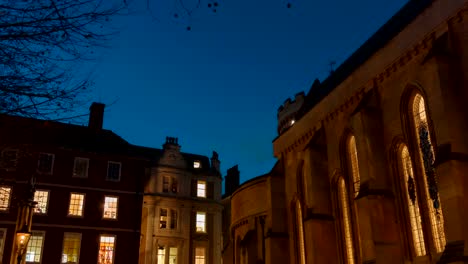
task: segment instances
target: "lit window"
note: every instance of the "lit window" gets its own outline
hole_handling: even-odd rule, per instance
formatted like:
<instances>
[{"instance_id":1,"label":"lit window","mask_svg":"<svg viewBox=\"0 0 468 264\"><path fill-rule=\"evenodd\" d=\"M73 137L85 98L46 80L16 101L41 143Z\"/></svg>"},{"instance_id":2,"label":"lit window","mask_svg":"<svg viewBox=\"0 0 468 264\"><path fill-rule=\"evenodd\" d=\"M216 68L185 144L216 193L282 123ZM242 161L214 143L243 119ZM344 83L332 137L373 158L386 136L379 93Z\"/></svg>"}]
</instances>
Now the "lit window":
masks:
<instances>
[{"instance_id":1,"label":"lit window","mask_svg":"<svg viewBox=\"0 0 468 264\"><path fill-rule=\"evenodd\" d=\"M177 262L177 253L178 249L173 247L172 246L169 250L169 264L176 264Z\"/></svg>"},{"instance_id":2,"label":"lit window","mask_svg":"<svg viewBox=\"0 0 468 264\"><path fill-rule=\"evenodd\" d=\"M423 187L428 205L431 228L434 245L437 251L441 253L444 249L446 243L444 227L444 219L442 211L442 207L438 193L436 193L437 203L437 210L435 207L435 202L431 197L428 191L429 188L427 179L428 175L426 173L427 170L432 170L432 177L435 177L435 174L433 166L435 155L428 124L428 120L424 98L419 94L417 94L414 99L412 107L413 113L413 119L419 150L419 165L422 167L424 187ZM431 186L431 189L437 189L437 184L434 183L435 186Z\"/></svg>"},{"instance_id":3,"label":"lit window","mask_svg":"<svg viewBox=\"0 0 468 264\"><path fill-rule=\"evenodd\" d=\"M113 181L120 181L121 171L121 164L122 163L109 161L108 163L108 167L107 176L106 180Z\"/></svg>"},{"instance_id":4,"label":"lit window","mask_svg":"<svg viewBox=\"0 0 468 264\"><path fill-rule=\"evenodd\" d=\"M197 197L206 197L206 181L204 181L198 180L197 183Z\"/></svg>"},{"instance_id":5,"label":"lit window","mask_svg":"<svg viewBox=\"0 0 468 264\"><path fill-rule=\"evenodd\" d=\"M40 173L45 174L52 174L53 168L54 158L54 154L46 153L40 153L39 155L37 171Z\"/></svg>"},{"instance_id":6,"label":"lit window","mask_svg":"<svg viewBox=\"0 0 468 264\"><path fill-rule=\"evenodd\" d=\"M103 214L103 218L112 219L117 219L118 201L118 197L105 196L104 209Z\"/></svg>"},{"instance_id":7,"label":"lit window","mask_svg":"<svg viewBox=\"0 0 468 264\"><path fill-rule=\"evenodd\" d=\"M201 162L199 161L194 161L193 163L193 167L196 168L201 168Z\"/></svg>"},{"instance_id":8,"label":"lit window","mask_svg":"<svg viewBox=\"0 0 468 264\"><path fill-rule=\"evenodd\" d=\"M167 209L160 209L160 229L166 229L167 227Z\"/></svg>"},{"instance_id":9,"label":"lit window","mask_svg":"<svg viewBox=\"0 0 468 264\"><path fill-rule=\"evenodd\" d=\"M157 264L164 264L165 262L165 248L164 246L160 246L158 247L157 258Z\"/></svg>"},{"instance_id":10,"label":"lit window","mask_svg":"<svg viewBox=\"0 0 468 264\"><path fill-rule=\"evenodd\" d=\"M31 263L37 264L42 262L42 250L44 242L44 232L32 232L26 251L26 255L25 259L28 264Z\"/></svg>"},{"instance_id":11,"label":"lit window","mask_svg":"<svg viewBox=\"0 0 468 264\"><path fill-rule=\"evenodd\" d=\"M84 200L85 196L84 194L72 193L71 193L70 197L70 201L68 215L71 216L83 216Z\"/></svg>"},{"instance_id":12,"label":"lit window","mask_svg":"<svg viewBox=\"0 0 468 264\"><path fill-rule=\"evenodd\" d=\"M47 212L49 195L49 191L43 190L36 190L34 196L34 201L37 202L37 203L34 209L34 213L39 214L46 214Z\"/></svg>"},{"instance_id":13,"label":"lit window","mask_svg":"<svg viewBox=\"0 0 468 264\"><path fill-rule=\"evenodd\" d=\"M100 238L99 254L98 259L98 264L113 264L114 262L114 257L115 251L114 253L115 243L115 236L103 235L101 235Z\"/></svg>"},{"instance_id":14,"label":"lit window","mask_svg":"<svg viewBox=\"0 0 468 264\"><path fill-rule=\"evenodd\" d=\"M204 212L197 212L196 215L196 232L206 232L206 213Z\"/></svg>"},{"instance_id":15,"label":"lit window","mask_svg":"<svg viewBox=\"0 0 468 264\"><path fill-rule=\"evenodd\" d=\"M345 251L346 255L347 263L354 264L354 249L353 244L350 211L348 199L348 194L345 182L343 178L341 177L338 182L339 186L338 185L340 207L342 215L342 228L344 237Z\"/></svg>"},{"instance_id":16,"label":"lit window","mask_svg":"<svg viewBox=\"0 0 468 264\"><path fill-rule=\"evenodd\" d=\"M353 181L354 189L354 197L357 197L359 193L360 185L360 178L358 160L358 156L355 137L351 135L348 140L348 160L350 164L351 173Z\"/></svg>"},{"instance_id":17,"label":"lit window","mask_svg":"<svg viewBox=\"0 0 468 264\"><path fill-rule=\"evenodd\" d=\"M81 239L81 234L77 233L64 233L63 247L62 254L62 259L61 263L72 264L78 264L79 262L80 251Z\"/></svg>"},{"instance_id":18,"label":"lit window","mask_svg":"<svg viewBox=\"0 0 468 264\"><path fill-rule=\"evenodd\" d=\"M0 187L0 211L8 211L10 203L11 195L11 187L1 186Z\"/></svg>"},{"instance_id":19,"label":"lit window","mask_svg":"<svg viewBox=\"0 0 468 264\"><path fill-rule=\"evenodd\" d=\"M205 248L200 247L196 247L195 252L195 264L204 264L206 263L205 258Z\"/></svg>"},{"instance_id":20,"label":"lit window","mask_svg":"<svg viewBox=\"0 0 468 264\"><path fill-rule=\"evenodd\" d=\"M425 243L424 238L422 226L422 219L420 214L419 203L417 199L417 192L414 179L413 168L411 160L407 146L403 146L400 155L402 166L403 176L404 174L405 193L407 198L406 201L408 205L408 210L410 219L410 223L413 236L413 243L416 255L421 256L426 255ZM414 196L412 199L410 196L410 191Z\"/></svg>"},{"instance_id":21,"label":"lit window","mask_svg":"<svg viewBox=\"0 0 468 264\"><path fill-rule=\"evenodd\" d=\"M2 228L1 230L0 228L0 260L4 259L3 258L4 246L5 245L6 233L7 229L6 228Z\"/></svg>"},{"instance_id":22,"label":"lit window","mask_svg":"<svg viewBox=\"0 0 468 264\"><path fill-rule=\"evenodd\" d=\"M14 150L6 149L7 150L3 150L1 154L1 166L6 169L13 169L16 167L17 163L17 156L18 150Z\"/></svg>"},{"instance_id":23,"label":"lit window","mask_svg":"<svg viewBox=\"0 0 468 264\"><path fill-rule=\"evenodd\" d=\"M304 264L306 263L305 258L305 252L304 233L303 225L302 208L299 200L297 200L296 203L296 208L297 232L298 234L297 238L299 241L300 264Z\"/></svg>"},{"instance_id":24,"label":"lit window","mask_svg":"<svg viewBox=\"0 0 468 264\"><path fill-rule=\"evenodd\" d=\"M74 161L73 177L82 178L87 178L88 176L89 163L89 159L85 158L76 157Z\"/></svg>"},{"instance_id":25,"label":"lit window","mask_svg":"<svg viewBox=\"0 0 468 264\"><path fill-rule=\"evenodd\" d=\"M293 124L294 126L295 121L293 118L290 122L291 127Z\"/></svg>"}]
</instances>

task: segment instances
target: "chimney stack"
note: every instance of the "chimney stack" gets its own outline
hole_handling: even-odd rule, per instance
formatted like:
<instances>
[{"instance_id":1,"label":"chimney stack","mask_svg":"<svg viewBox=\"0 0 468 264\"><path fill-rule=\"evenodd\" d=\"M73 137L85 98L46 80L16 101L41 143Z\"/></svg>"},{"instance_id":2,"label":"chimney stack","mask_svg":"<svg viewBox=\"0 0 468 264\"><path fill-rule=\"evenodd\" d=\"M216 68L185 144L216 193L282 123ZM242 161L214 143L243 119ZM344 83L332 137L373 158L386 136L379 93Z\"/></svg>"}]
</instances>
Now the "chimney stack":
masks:
<instances>
[{"instance_id":1,"label":"chimney stack","mask_svg":"<svg viewBox=\"0 0 468 264\"><path fill-rule=\"evenodd\" d=\"M104 111L105 105L101 103L93 102L89 109L90 111L88 127L95 130L101 130L103 126L103 121Z\"/></svg>"},{"instance_id":2,"label":"chimney stack","mask_svg":"<svg viewBox=\"0 0 468 264\"><path fill-rule=\"evenodd\" d=\"M219 176L221 176L220 167L220 163L218 153L215 151L213 151L213 154L211 158L211 166Z\"/></svg>"},{"instance_id":3,"label":"chimney stack","mask_svg":"<svg viewBox=\"0 0 468 264\"><path fill-rule=\"evenodd\" d=\"M238 165L236 165L231 168L227 170L227 174L225 177L225 196L229 196L234 192L236 191L240 184L240 173L238 169Z\"/></svg>"}]
</instances>

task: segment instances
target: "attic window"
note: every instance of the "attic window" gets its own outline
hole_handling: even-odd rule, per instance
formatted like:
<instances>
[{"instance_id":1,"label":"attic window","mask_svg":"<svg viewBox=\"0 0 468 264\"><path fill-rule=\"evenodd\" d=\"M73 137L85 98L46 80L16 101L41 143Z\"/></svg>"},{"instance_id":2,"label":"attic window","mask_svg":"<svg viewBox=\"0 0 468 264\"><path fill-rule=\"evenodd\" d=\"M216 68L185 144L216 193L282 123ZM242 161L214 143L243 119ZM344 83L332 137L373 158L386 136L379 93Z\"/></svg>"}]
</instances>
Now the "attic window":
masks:
<instances>
[{"instance_id":1,"label":"attic window","mask_svg":"<svg viewBox=\"0 0 468 264\"><path fill-rule=\"evenodd\" d=\"M290 122L291 127L293 124L294 126L295 121L293 118Z\"/></svg>"},{"instance_id":2,"label":"attic window","mask_svg":"<svg viewBox=\"0 0 468 264\"><path fill-rule=\"evenodd\" d=\"M193 162L193 167L197 169L200 168L201 168L201 162L197 160Z\"/></svg>"}]
</instances>

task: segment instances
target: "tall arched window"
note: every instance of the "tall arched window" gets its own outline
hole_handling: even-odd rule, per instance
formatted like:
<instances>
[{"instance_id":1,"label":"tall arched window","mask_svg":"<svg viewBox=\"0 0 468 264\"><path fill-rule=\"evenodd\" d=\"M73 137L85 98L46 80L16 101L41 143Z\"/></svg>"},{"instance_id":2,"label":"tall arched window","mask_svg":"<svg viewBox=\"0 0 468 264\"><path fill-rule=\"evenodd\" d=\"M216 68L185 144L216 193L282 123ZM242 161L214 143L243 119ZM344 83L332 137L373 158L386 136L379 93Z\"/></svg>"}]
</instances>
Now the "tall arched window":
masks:
<instances>
[{"instance_id":1,"label":"tall arched window","mask_svg":"<svg viewBox=\"0 0 468 264\"><path fill-rule=\"evenodd\" d=\"M434 246L437 252L442 252L446 244L443 220L442 209L439 198L435 173L433 165L435 157L434 152L434 148L431 139L430 131L428 123L428 114L426 110L426 106L425 101L421 94L416 94L412 102L412 114L419 153L417 160L419 160L420 165L423 172L423 177L424 192L428 203L429 215Z\"/></svg>"},{"instance_id":2,"label":"tall arched window","mask_svg":"<svg viewBox=\"0 0 468 264\"><path fill-rule=\"evenodd\" d=\"M351 177L352 175L354 190L354 197L357 197L359 193L360 185L360 178L358 160L358 156L355 137L356 136L352 135L348 137L347 148L348 161Z\"/></svg>"},{"instance_id":3,"label":"tall arched window","mask_svg":"<svg viewBox=\"0 0 468 264\"><path fill-rule=\"evenodd\" d=\"M354 264L355 260L353 242L352 226L351 219L351 214L350 210L348 193L346 184L344 178L340 177L338 181L338 192L339 204L341 212L342 218L342 228L344 237L344 241L346 258L348 264Z\"/></svg>"},{"instance_id":4,"label":"tall arched window","mask_svg":"<svg viewBox=\"0 0 468 264\"><path fill-rule=\"evenodd\" d=\"M302 209L301 204L299 199L297 199L296 202L296 209L295 207L296 212L297 228L296 227L297 235L297 239L299 240L298 244L299 248L299 256L300 264L304 264L306 263L305 256L305 250L304 233L303 222Z\"/></svg>"},{"instance_id":5,"label":"tall arched window","mask_svg":"<svg viewBox=\"0 0 468 264\"><path fill-rule=\"evenodd\" d=\"M404 193L408 207L408 213L411 227L413 244L416 256L421 256L426 255L426 250L425 243L422 226L422 220L420 211L416 185L414 179L413 167L407 146L403 145L400 149L399 157L401 166L400 166L404 179Z\"/></svg>"}]
</instances>

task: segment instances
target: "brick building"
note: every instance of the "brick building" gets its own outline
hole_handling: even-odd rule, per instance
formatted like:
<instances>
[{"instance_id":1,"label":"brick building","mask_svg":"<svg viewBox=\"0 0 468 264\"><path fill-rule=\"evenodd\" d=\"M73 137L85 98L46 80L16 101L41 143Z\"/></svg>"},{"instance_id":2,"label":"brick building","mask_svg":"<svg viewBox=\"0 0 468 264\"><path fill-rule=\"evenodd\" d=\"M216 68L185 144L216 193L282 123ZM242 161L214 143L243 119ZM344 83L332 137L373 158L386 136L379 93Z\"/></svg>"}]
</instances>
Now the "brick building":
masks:
<instances>
[{"instance_id":1,"label":"brick building","mask_svg":"<svg viewBox=\"0 0 468 264\"><path fill-rule=\"evenodd\" d=\"M221 179L219 169L220 163L215 152L211 160L205 156L181 152L176 138L168 138L162 150L132 145L111 131L102 128L104 104L93 103L90 109L89 126L82 126L0 114L0 263L16 263L16 253L14 240L19 201L23 200L31 179L36 179L34 199L37 203L34 211L31 229L32 235L22 263L69 263L127 264L136 263L218 263L221 250Z\"/></svg>"}]
</instances>

